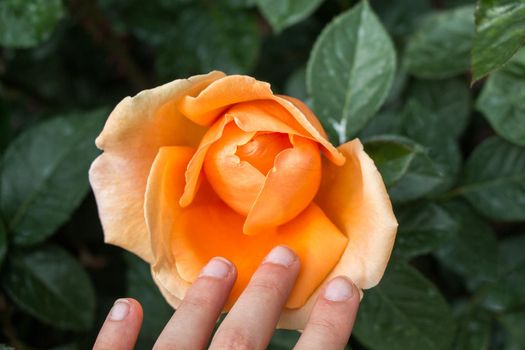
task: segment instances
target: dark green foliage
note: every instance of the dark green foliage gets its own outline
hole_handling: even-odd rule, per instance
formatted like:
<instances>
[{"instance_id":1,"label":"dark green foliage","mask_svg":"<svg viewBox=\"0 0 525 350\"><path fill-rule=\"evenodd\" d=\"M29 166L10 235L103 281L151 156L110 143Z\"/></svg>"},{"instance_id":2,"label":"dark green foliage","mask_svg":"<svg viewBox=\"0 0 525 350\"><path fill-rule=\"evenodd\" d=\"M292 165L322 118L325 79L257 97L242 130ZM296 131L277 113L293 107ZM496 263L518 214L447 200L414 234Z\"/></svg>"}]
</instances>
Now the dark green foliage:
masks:
<instances>
[{"instance_id":1,"label":"dark green foliage","mask_svg":"<svg viewBox=\"0 0 525 350\"><path fill-rule=\"evenodd\" d=\"M90 163L100 153L93 144L111 107L127 96L175 79L218 69L231 74L248 74L270 82L274 91L300 98L313 108L336 145L359 135L385 181L400 225L392 259L379 286L365 292L351 344L352 349L448 350L525 349L525 48L525 0L517 0L372 0L368 1L322 0L0 0L0 349L89 349L115 298L131 296L143 303L145 322L136 348L149 350L173 311L161 296L145 261L104 243L93 196L89 192L87 173ZM292 348L300 333L278 330L268 348L280 350Z\"/></svg>"},{"instance_id":2,"label":"dark green foliage","mask_svg":"<svg viewBox=\"0 0 525 350\"><path fill-rule=\"evenodd\" d=\"M501 66L511 58L525 42L525 2L522 0L480 0L476 13L477 30L472 50L472 60L473 80L478 80Z\"/></svg>"},{"instance_id":3,"label":"dark green foliage","mask_svg":"<svg viewBox=\"0 0 525 350\"><path fill-rule=\"evenodd\" d=\"M34 0L30 1L18 0L5 0L0 3L0 45L5 47L22 48L32 47L48 39L52 33L56 24L64 16L64 8L61 0Z\"/></svg>"},{"instance_id":4,"label":"dark green foliage","mask_svg":"<svg viewBox=\"0 0 525 350\"><path fill-rule=\"evenodd\" d=\"M95 297L93 287L89 278L79 263L61 248L45 245L30 251L13 251L9 258L8 263L2 277L2 286L18 307L44 322L61 329L86 330L93 326L95 306Z\"/></svg>"},{"instance_id":5,"label":"dark green foliage","mask_svg":"<svg viewBox=\"0 0 525 350\"><path fill-rule=\"evenodd\" d=\"M420 78L437 79L451 77L467 71L469 67L469 56L475 29L474 25L473 6L465 6L459 8L449 9L445 11L431 14L426 17L413 35L409 38L405 54L405 63L409 72Z\"/></svg>"},{"instance_id":6,"label":"dark green foliage","mask_svg":"<svg viewBox=\"0 0 525 350\"><path fill-rule=\"evenodd\" d=\"M361 342L373 349L433 349L437 350L449 348L452 342L455 326L450 308L443 297L434 285L413 268L396 260L392 260L384 277L379 285L367 293L361 304L357 322L354 329L355 335Z\"/></svg>"},{"instance_id":7,"label":"dark green foliage","mask_svg":"<svg viewBox=\"0 0 525 350\"><path fill-rule=\"evenodd\" d=\"M363 1L350 10L337 17L323 30L311 52L307 70L307 84L308 90L312 97L314 110L324 123L334 142L342 142L357 133L377 110L386 98L393 80L396 63L395 52L389 37L366 1Z\"/></svg>"},{"instance_id":8,"label":"dark green foliage","mask_svg":"<svg viewBox=\"0 0 525 350\"><path fill-rule=\"evenodd\" d=\"M92 142L100 131L107 114L105 110L75 116L60 117L51 119L23 133L9 145L2 158L3 169L0 179L1 193L0 208L6 219L7 229L13 232L13 242L18 245L27 245L40 242L50 235L71 215L88 191L87 174L90 164L99 152Z\"/></svg>"},{"instance_id":9,"label":"dark green foliage","mask_svg":"<svg viewBox=\"0 0 525 350\"><path fill-rule=\"evenodd\" d=\"M489 77L477 101L477 108L487 119L498 134L509 141L525 147L525 110L522 102L525 98L525 50L521 50L508 64L505 68Z\"/></svg>"}]
</instances>

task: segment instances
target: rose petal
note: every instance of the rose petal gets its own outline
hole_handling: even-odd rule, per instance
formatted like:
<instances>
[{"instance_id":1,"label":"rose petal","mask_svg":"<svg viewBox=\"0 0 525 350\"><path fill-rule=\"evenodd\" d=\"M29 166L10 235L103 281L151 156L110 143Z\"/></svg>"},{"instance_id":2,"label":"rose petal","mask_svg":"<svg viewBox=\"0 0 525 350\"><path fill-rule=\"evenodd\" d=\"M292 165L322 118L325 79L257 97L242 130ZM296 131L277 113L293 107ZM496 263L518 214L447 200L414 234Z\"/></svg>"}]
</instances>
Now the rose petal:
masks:
<instances>
[{"instance_id":1,"label":"rose petal","mask_svg":"<svg viewBox=\"0 0 525 350\"><path fill-rule=\"evenodd\" d=\"M204 132L203 128L193 123L179 113L176 107L177 101L188 93L197 93L214 81L224 76L222 72L213 72L207 75L196 76L186 80L177 80L151 90L146 90L133 97L128 97L121 101L110 115L102 132L96 140L96 145L105 152L92 164L90 171L90 182L95 194L99 210L99 214L104 230L106 242L120 246L135 253L148 262L152 259L149 236L144 220L143 204L147 178L152 163L159 147L167 145L197 145Z\"/></svg>"},{"instance_id":2,"label":"rose petal","mask_svg":"<svg viewBox=\"0 0 525 350\"><path fill-rule=\"evenodd\" d=\"M246 161L242 161L236 154L237 146L246 144L255 137L255 132L247 133L239 129L234 123L230 123L225 128L222 137L209 148L204 161L204 170L206 178L213 188L216 194L235 211L243 215L247 214L263 185L265 177L259 170Z\"/></svg>"},{"instance_id":3,"label":"rose petal","mask_svg":"<svg viewBox=\"0 0 525 350\"><path fill-rule=\"evenodd\" d=\"M295 218L286 224L278 228L277 237L283 240L282 243L292 248L296 252L300 259L301 263L301 271L286 305L286 308L292 309L301 307L309 299L311 295L320 285L339 260L347 245L348 239L328 218L319 206L312 202L304 211Z\"/></svg>"},{"instance_id":4,"label":"rose petal","mask_svg":"<svg viewBox=\"0 0 525 350\"><path fill-rule=\"evenodd\" d=\"M152 272L154 279L164 295L169 297L169 301L176 307L190 285L188 281L181 278L176 268L176 263L171 250L172 241L170 228L174 221L178 220L180 213L171 208L179 206L177 196L173 196L174 193L181 193L184 187L184 172L195 151L192 147L161 147L152 166L148 180L144 208L147 226L151 233L151 244L153 256L152 267Z\"/></svg>"},{"instance_id":5,"label":"rose petal","mask_svg":"<svg viewBox=\"0 0 525 350\"><path fill-rule=\"evenodd\" d=\"M268 83L262 82L248 76L238 75L231 75L218 80L211 84L199 94L195 96L187 96L179 102L179 107L180 111L195 123L205 126L209 126L231 105L242 102L266 99L271 99L273 94Z\"/></svg>"},{"instance_id":6,"label":"rose petal","mask_svg":"<svg viewBox=\"0 0 525 350\"><path fill-rule=\"evenodd\" d=\"M273 168L268 174L261 190L248 214L244 227L244 232L249 235L261 233L283 224L292 219L307 207L316 195L321 179L321 159L318 144L305 138L293 137L294 147L282 151L275 159Z\"/></svg>"},{"instance_id":7,"label":"rose petal","mask_svg":"<svg viewBox=\"0 0 525 350\"><path fill-rule=\"evenodd\" d=\"M218 141L222 136L225 127L232 119L230 116L226 115L210 127L203 137L197 150L188 165L185 175L186 182L183 194L181 195L180 204L183 207L190 205L193 200L197 190L203 164L208 150L214 142Z\"/></svg>"},{"instance_id":8,"label":"rose petal","mask_svg":"<svg viewBox=\"0 0 525 350\"><path fill-rule=\"evenodd\" d=\"M323 152L327 157L329 159L337 165L343 165L345 161L345 158L341 152L332 145L327 138L326 133L315 116L307 106L302 102L294 98L287 96L281 95L279 96L273 96L273 100L277 102L282 106L288 110L301 126L318 142L323 146Z\"/></svg>"},{"instance_id":9,"label":"rose petal","mask_svg":"<svg viewBox=\"0 0 525 350\"><path fill-rule=\"evenodd\" d=\"M386 188L379 172L370 157L366 154L360 141L356 139L340 146L339 150L347 157L347 163L343 167L337 167L325 162L323 169L323 178L316 202L320 205L334 224L347 234L350 240L347 248L334 272L347 275L361 288L367 289L373 287L380 281L388 262L393 246L398 226Z\"/></svg>"},{"instance_id":10,"label":"rose petal","mask_svg":"<svg viewBox=\"0 0 525 350\"><path fill-rule=\"evenodd\" d=\"M336 148L328 141L326 133L317 119L307 106L300 101L294 98L286 96L274 96L269 84L244 75L231 75L218 80L214 82L198 94L187 96L179 102L179 110L191 120L200 125L209 126L212 124L233 105L249 101L269 100L273 100L286 109L297 122L305 131L323 146L323 151L329 159L339 165L344 164L344 158Z\"/></svg>"},{"instance_id":11,"label":"rose petal","mask_svg":"<svg viewBox=\"0 0 525 350\"><path fill-rule=\"evenodd\" d=\"M318 119L308 106L300 100L290 96L282 95L278 95L278 97L282 98L292 103L295 107L299 109L306 118L308 122L324 139L328 140L328 136L325 131L322 125ZM298 118L299 120L303 120L302 118Z\"/></svg>"},{"instance_id":12,"label":"rose petal","mask_svg":"<svg viewBox=\"0 0 525 350\"><path fill-rule=\"evenodd\" d=\"M274 133L258 132L248 143L238 146L235 154L238 156L241 161L245 161L249 163L263 174L267 174L274 166L275 159L279 153L286 149L292 148L289 135L281 133Z\"/></svg>"},{"instance_id":13,"label":"rose petal","mask_svg":"<svg viewBox=\"0 0 525 350\"><path fill-rule=\"evenodd\" d=\"M297 121L287 110L273 100L261 100L237 104L233 106L228 110L227 115L234 119L235 123L243 130L247 132L258 131L278 132L283 133L298 135L305 137L312 137Z\"/></svg>"},{"instance_id":14,"label":"rose petal","mask_svg":"<svg viewBox=\"0 0 525 350\"><path fill-rule=\"evenodd\" d=\"M176 306L185 293L189 285L184 281L191 282L197 277L201 268L214 256L223 256L235 264L238 271L238 277L227 306L231 306L244 288L262 259L275 245L286 244L295 250L301 259L302 267L298 281L287 303L288 307L299 307L319 285L338 260L346 245L347 239L330 221L318 206L312 204L295 219L279 228L277 232L268 235L248 236L243 234L242 229L244 218L225 205L213 192L204 180L192 206L181 208L176 198L182 193L184 185L184 164L191 156L191 150L184 151L181 147L167 147L161 149L155 161L149 178L145 205L148 226L153 233L152 242L155 258L153 272L156 282L172 304Z\"/></svg>"},{"instance_id":15,"label":"rose petal","mask_svg":"<svg viewBox=\"0 0 525 350\"><path fill-rule=\"evenodd\" d=\"M359 288L371 288L379 282L384 272L392 250L398 225L385 187L380 174L372 161L364 151L360 141L356 139L342 145L338 149L343 153L347 160L343 166L339 167L329 162L323 162L323 178L316 201L330 219L340 230L348 235L349 239L348 244L339 261L326 280L341 275L350 277ZM285 310L278 327L290 329L302 329L306 323L319 289L309 299L305 305L297 310Z\"/></svg>"}]
</instances>

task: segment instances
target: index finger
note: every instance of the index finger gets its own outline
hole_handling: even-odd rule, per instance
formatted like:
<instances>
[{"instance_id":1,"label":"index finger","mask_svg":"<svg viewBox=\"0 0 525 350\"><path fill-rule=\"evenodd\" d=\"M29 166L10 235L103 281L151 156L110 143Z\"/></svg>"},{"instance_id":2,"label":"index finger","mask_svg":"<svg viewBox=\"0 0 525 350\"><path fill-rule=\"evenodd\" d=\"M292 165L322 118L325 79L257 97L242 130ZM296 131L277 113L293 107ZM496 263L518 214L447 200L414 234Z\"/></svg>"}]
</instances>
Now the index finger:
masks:
<instances>
[{"instance_id":1,"label":"index finger","mask_svg":"<svg viewBox=\"0 0 525 350\"><path fill-rule=\"evenodd\" d=\"M300 264L298 257L289 248L282 246L276 246L267 256L261 265L252 277L248 285L235 304L219 328L212 342L210 349L265 349L270 340L285 303L292 289L299 272Z\"/></svg>"}]
</instances>

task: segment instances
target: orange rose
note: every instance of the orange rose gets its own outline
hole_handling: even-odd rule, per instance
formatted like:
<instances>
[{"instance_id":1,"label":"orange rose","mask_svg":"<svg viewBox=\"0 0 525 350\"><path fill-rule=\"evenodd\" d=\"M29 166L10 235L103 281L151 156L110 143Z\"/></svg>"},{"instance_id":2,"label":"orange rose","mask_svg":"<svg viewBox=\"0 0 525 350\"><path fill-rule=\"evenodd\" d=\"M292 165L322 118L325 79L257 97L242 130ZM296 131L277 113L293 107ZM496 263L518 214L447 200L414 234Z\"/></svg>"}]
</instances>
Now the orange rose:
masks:
<instances>
[{"instance_id":1,"label":"orange rose","mask_svg":"<svg viewBox=\"0 0 525 350\"><path fill-rule=\"evenodd\" d=\"M246 285L261 260L275 245L284 244L295 250L301 261L301 272L280 320L280 328L299 329L304 327L318 288L324 281L336 275L349 276L359 288L370 288L378 283L383 274L393 246L397 225L381 176L357 139L335 148L329 141L318 120L305 104L291 97L274 95L268 84L246 76L227 76L219 71L183 80L178 80L124 99L111 114L95 144L105 152L94 161L90 170L90 181L96 196L106 241L132 251L151 264L153 278L169 303L176 308L203 266L214 256L222 256L233 262L238 270L238 277L226 308L231 306Z\"/></svg>"}]
</instances>

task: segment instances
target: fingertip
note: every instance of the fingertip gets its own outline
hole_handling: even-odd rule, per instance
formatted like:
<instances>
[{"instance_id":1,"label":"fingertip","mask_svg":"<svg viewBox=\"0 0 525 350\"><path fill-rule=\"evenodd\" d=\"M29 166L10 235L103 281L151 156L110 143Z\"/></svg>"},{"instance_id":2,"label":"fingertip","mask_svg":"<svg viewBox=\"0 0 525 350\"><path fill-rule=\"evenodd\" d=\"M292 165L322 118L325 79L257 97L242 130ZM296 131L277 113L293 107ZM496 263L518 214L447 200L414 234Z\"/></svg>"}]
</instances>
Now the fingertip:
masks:
<instances>
[{"instance_id":1,"label":"fingertip","mask_svg":"<svg viewBox=\"0 0 525 350\"><path fill-rule=\"evenodd\" d=\"M356 296L359 296L359 290L352 281L352 280L345 276L339 276L334 278L328 282L324 289L323 296L326 300L334 302L342 302L347 301L351 299L356 299Z\"/></svg>"},{"instance_id":2,"label":"fingertip","mask_svg":"<svg viewBox=\"0 0 525 350\"><path fill-rule=\"evenodd\" d=\"M282 266L286 268L290 267L296 264L300 264L299 258L295 252L292 249L285 245L279 245L275 247L267 254L262 263L262 265L269 264L277 265Z\"/></svg>"},{"instance_id":3,"label":"fingertip","mask_svg":"<svg viewBox=\"0 0 525 350\"><path fill-rule=\"evenodd\" d=\"M360 291L348 277L342 276L337 276L328 282L323 288L321 294L315 303L304 331L296 347L297 350L310 349L333 348L342 348L347 342L353 327L360 301Z\"/></svg>"},{"instance_id":4,"label":"fingertip","mask_svg":"<svg viewBox=\"0 0 525 350\"><path fill-rule=\"evenodd\" d=\"M135 318L136 319L140 319L141 322L143 318L143 310L142 306L139 301L133 298L125 298L130 304L130 316Z\"/></svg>"},{"instance_id":5,"label":"fingertip","mask_svg":"<svg viewBox=\"0 0 525 350\"><path fill-rule=\"evenodd\" d=\"M141 304L136 300L132 298L118 298L114 303L108 315L108 320L117 322L120 321L124 321L129 318L134 319L138 319L142 320L143 316L143 312Z\"/></svg>"},{"instance_id":6,"label":"fingertip","mask_svg":"<svg viewBox=\"0 0 525 350\"><path fill-rule=\"evenodd\" d=\"M214 257L203 267L198 277L210 277L218 279L222 279L230 277L236 277L237 271L235 265L227 259L222 257Z\"/></svg>"},{"instance_id":7,"label":"fingertip","mask_svg":"<svg viewBox=\"0 0 525 350\"><path fill-rule=\"evenodd\" d=\"M105 321L98 335L93 349L120 349L124 350L129 349L133 349L136 340L143 320L143 312L141 304L136 300L132 298L120 298L115 301L107 316Z\"/></svg>"}]
</instances>

